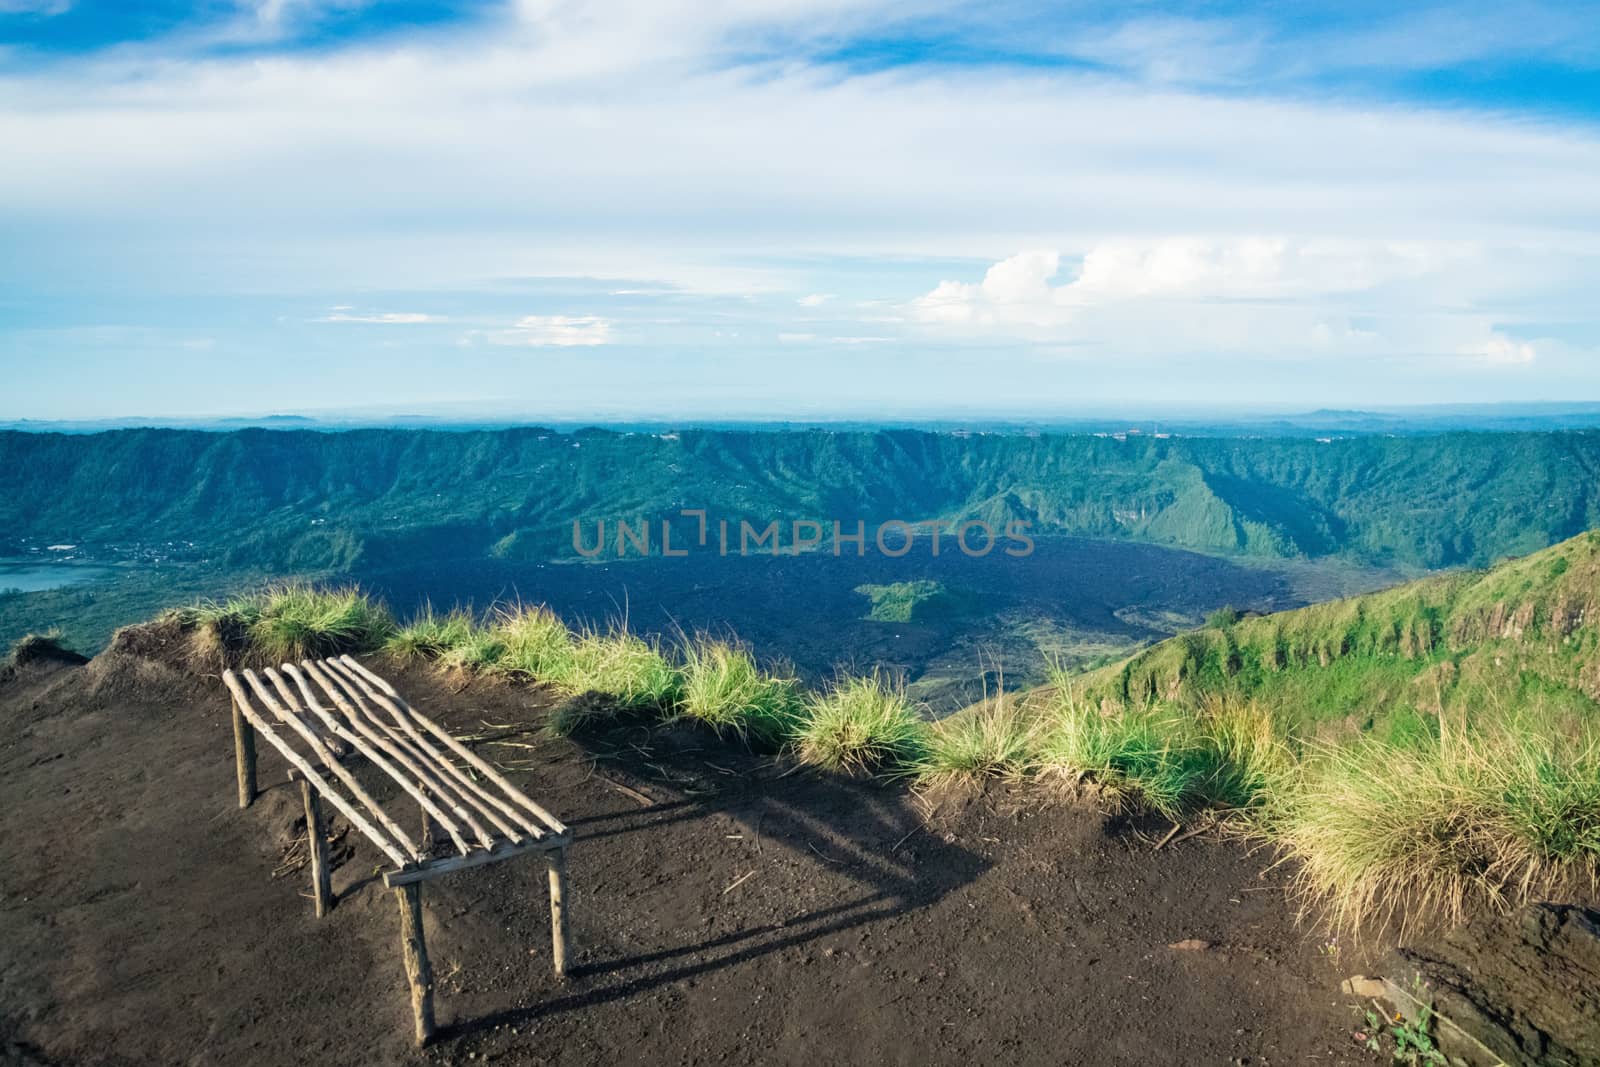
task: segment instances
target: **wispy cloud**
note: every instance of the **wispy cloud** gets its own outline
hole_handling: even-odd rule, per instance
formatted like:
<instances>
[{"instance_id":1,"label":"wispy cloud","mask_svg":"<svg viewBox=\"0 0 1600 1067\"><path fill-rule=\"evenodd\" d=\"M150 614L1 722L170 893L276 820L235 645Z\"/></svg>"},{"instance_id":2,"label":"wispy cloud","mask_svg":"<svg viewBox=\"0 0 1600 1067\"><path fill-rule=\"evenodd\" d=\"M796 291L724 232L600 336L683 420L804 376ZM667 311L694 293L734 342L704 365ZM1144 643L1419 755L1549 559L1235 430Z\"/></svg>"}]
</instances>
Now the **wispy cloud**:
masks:
<instances>
[{"instance_id":1,"label":"wispy cloud","mask_svg":"<svg viewBox=\"0 0 1600 1067\"><path fill-rule=\"evenodd\" d=\"M359 312L343 307L333 309L327 314L316 319L317 322L332 323L407 325L438 323L447 321L444 317L415 312Z\"/></svg>"},{"instance_id":2,"label":"wispy cloud","mask_svg":"<svg viewBox=\"0 0 1600 1067\"><path fill-rule=\"evenodd\" d=\"M512 327L505 329L473 331L468 336L494 345L576 347L605 345L612 342L612 323L607 319L596 316L534 316L521 317Z\"/></svg>"}]
</instances>

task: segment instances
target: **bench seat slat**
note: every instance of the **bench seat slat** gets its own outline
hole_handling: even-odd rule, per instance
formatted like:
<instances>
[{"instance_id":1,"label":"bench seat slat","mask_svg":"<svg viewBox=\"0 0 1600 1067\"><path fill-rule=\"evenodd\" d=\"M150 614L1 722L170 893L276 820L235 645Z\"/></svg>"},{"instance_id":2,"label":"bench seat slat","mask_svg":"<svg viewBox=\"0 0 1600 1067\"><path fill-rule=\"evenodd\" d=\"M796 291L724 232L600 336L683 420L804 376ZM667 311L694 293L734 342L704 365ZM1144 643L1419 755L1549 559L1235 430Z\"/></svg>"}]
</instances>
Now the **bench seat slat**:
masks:
<instances>
[{"instance_id":1,"label":"bench seat slat","mask_svg":"<svg viewBox=\"0 0 1600 1067\"><path fill-rule=\"evenodd\" d=\"M421 734L411 720L412 712L401 698L392 698L369 683L365 677L341 661L327 660L323 665L336 672L348 683L356 686L366 697L386 711L411 744L423 751L434 764L444 769L451 778L451 785L481 814L513 842L519 842L524 836L541 837L545 832L504 800L474 780ZM500 817L501 813L514 820L521 829L515 828Z\"/></svg>"},{"instance_id":2,"label":"bench seat slat","mask_svg":"<svg viewBox=\"0 0 1600 1067\"><path fill-rule=\"evenodd\" d=\"M363 816L353 803L342 796L314 769L312 765L279 735L265 717L254 707L246 690L232 671L224 671L223 680L235 699L240 712L255 730L263 736L355 826L387 855L399 867L405 868L411 861L400 848Z\"/></svg>"},{"instance_id":3,"label":"bench seat slat","mask_svg":"<svg viewBox=\"0 0 1600 1067\"><path fill-rule=\"evenodd\" d=\"M421 858L422 852L418 846L366 791L355 777L304 722L294 706L286 706L275 699L260 676L250 670L245 670L242 675L250 687L272 713L302 737L323 764L376 819L409 854ZM261 672L283 692L283 682L270 667Z\"/></svg>"},{"instance_id":4,"label":"bench seat slat","mask_svg":"<svg viewBox=\"0 0 1600 1067\"><path fill-rule=\"evenodd\" d=\"M351 657L347 655L339 658L343 663L364 676L393 696L419 724L439 738L443 743L501 789L511 799L538 818L556 834L567 834L567 827L561 821L514 786L500 773L471 751L435 722L406 704L392 686Z\"/></svg>"},{"instance_id":5,"label":"bench seat slat","mask_svg":"<svg viewBox=\"0 0 1600 1067\"><path fill-rule=\"evenodd\" d=\"M411 759L411 755L375 726L354 706L341 688L325 675L318 663L307 661L302 665L309 676L326 692L357 734L365 739L362 752L410 794L448 835L463 855L471 850L454 816L440 807L440 801L449 802L443 797L436 797L431 787L433 779ZM373 748L381 750L387 758L374 758Z\"/></svg>"}]
</instances>

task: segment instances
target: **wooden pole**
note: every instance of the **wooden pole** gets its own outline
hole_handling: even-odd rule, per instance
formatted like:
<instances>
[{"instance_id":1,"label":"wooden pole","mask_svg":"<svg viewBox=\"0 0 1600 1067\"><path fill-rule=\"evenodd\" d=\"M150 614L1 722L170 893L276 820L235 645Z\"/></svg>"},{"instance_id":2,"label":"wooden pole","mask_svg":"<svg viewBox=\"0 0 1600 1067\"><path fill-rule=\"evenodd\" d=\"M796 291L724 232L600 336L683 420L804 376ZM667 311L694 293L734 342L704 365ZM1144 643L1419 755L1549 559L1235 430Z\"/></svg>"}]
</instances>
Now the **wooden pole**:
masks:
<instances>
[{"instance_id":1,"label":"wooden pole","mask_svg":"<svg viewBox=\"0 0 1600 1067\"><path fill-rule=\"evenodd\" d=\"M293 714L300 725L301 732L314 732L317 722L303 713L297 704L295 695L281 675L270 668L265 668L261 674L276 688L282 699L283 707ZM326 737L322 738L322 742L332 755L342 760L350 753L345 743L337 734L330 732Z\"/></svg>"},{"instance_id":2,"label":"wooden pole","mask_svg":"<svg viewBox=\"0 0 1600 1067\"><path fill-rule=\"evenodd\" d=\"M546 852L551 909L552 935L552 958L555 975L559 978L565 978L567 973L568 924L566 910L567 875L566 870L566 847Z\"/></svg>"},{"instance_id":3,"label":"wooden pole","mask_svg":"<svg viewBox=\"0 0 1600 1067\"><path fill-rule=\"evenodd\" d=\"M331 874L329 867L327 829L319 796L309 781L302 776L299 780L300 788L305 810L316 917L321 919L332 906Z\"/></svg>"},{"instance_id":4,"label":"wooden pole","mask_svg":"<svg viewBox=\"0 0 1600 1067\"><path fill-rule=\"evenodd\" d=\"M492 850L475 850L466 855L449 856L425 860L415 865L382 873L382 879L386 887L393 888L410 883L418 883L451 873L497 863L532 852L543 852L570 845L570 839L565 837L547 837L536 841L528 839L519 844L502 843Z\"/></svg>"},{"instance_id":5,"label":"wooden pole","mask_svg":"<svg viewBox=\"0 0 1600 1067\"><path fill-rule=\"evenodd\" d=\"M395 889L400 911L402 950L413 1010L415 1041L418 1047L424 1046L434 1034L434 1017L432 999L433 978L424 938L419 885L410 884Z\"/></svg>"},{"instance_id":6,"label":"wooden pole","mask_svg":"<svg viewBox=\"0 0 1600 1067\"><path fill-rule=\"evenodd\" d=\"M232 717L236 754L236 767L239 808L244 809L251 805L257 793L256 770L256 757L254 729L242 712L236 695L232 700Z\"/></svg>"},{"instance_id":7,"label":"wooden pole","mask_svg":"<svg viewBox=\"0 0 1600 1067\"><path fill-rule=\"evenodd\" d=\"M433 823L427 808L419 805L421 818L420 829L420 846L424 857L431 855L434 840ZM422 789L422 795L426 796L427 791L425 785Z\"/></svg>"}]
</instances>

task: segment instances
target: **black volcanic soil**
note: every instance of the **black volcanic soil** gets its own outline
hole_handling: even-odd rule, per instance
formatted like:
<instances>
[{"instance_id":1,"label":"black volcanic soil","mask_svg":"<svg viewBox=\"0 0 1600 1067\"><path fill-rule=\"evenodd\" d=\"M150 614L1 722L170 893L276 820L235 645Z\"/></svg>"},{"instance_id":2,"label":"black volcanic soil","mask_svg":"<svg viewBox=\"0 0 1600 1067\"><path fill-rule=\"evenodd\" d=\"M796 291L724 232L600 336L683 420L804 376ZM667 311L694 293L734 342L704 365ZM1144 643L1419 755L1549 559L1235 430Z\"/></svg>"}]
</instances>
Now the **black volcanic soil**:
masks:
<instances>
[{"instance_id":1,"label":"black volcanic soil","mask_svg":"<svg viewBox=\"0 0 1600 1067\"><path fill-rule=\"evenodd\" d=\"M534 859L461 873L426 887L426 927L438 982L439 1040L421 1054L411 1049L394 899L373 877L381 857L351 831L333 880L340 902L324 921L312 917L303 870L275 875L298 833L298 802L274 753L262 753L263 796L247 811L236 809L227 704L219 683L164 666L159 638L115 648L87 666L32 664L0 684L0 1061L7 1064L784 1063L1256 1064L1373 1063L1349 1035L1357 1013L1338 992L1340 973L1292 916L1261 857L1197 837L1154 853L1148 833L1038 791L992 790L926 811L906 790L838 779L747 754L691 729L630 726L576 743L507 732L541 717L549 699L537 689L477 681L458 689L427 672L385 667L411 696L465 734L498 733L509 744L479 744L577 829L570 864L578 974L562 984L551 976L543 865ZM649 794L648 808L615 786ZM1209 948L1170 948L1192 938Z\"/></svg>"},{"instance_id":2,"label":"black volcanic soil","mask_svg":"<svg viewBox=\"0 0 1600 1067\"><path fill-rule=\"evenodd\" d=\"M681 632L737 633L763 656L778 657L811 683L828 679L840 665L861 674L876 666L912 682L931 678L922 697L943 715L980 699L995 683L984 671L998 669L1015 686L1041 682L1053 656L1075 662L1169 636L1225 604L1266 613L1390 584L1394 576L1331 563L1242 565L1238 562L1156 545L1062 537L1039 537L1033 554L1015 558L999 550L974 559L947 545L937 558L924 545L902 557L888 558L871 547L859 558L851 552L739 557L696 551L683 558L635 558L578 564L424 557L408 568L359 570L347 576L383 598L404 617L426 602L442 609L464 602L484 611L493 603L522 599L545 603L570 623L604 624L624 615L633 630L673 642ZM960 610L906 622L871 621L868 601L855 587L921 579L940 581L961 599Z\"/></svg>"}]
</instances>

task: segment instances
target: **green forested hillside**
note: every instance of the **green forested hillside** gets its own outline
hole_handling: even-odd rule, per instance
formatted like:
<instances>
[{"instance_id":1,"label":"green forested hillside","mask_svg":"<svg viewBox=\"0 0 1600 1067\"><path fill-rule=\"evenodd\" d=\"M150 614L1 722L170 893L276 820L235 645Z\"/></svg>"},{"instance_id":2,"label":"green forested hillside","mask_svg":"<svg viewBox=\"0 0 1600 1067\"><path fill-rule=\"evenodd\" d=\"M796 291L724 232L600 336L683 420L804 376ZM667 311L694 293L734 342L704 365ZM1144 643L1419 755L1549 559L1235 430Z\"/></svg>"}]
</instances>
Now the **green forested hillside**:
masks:
<instances>
[{"instance_id":1,"label":"green forested hillside","mask_svg":"<svg viewBox=\"0 0 1600 1067\"><path fill-rule=\"evenodd\" d=\"M423 554L536 558L571 556L572 521L663 519L685 508L705 508L714 519L864 521L980 518L1000 526L1012 519L1030 522L1034 532L1139 540L1210 551L1272 557L1335 556L1407 569L1484 564L1501 555L1532 551L1600 523L1600 434L1580 432L1315 440L939 434L919 431L831 432L684 431L681 435L622 434L592 429L569 435L529 428L474 432L379 430L319 432L129 430L87 435L0 433L0 541L99 543L183 540L235 566L336 569Z\"/></svg>"}]
</instances>

